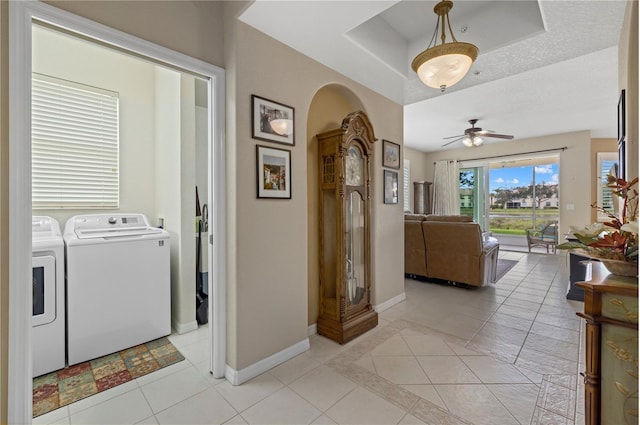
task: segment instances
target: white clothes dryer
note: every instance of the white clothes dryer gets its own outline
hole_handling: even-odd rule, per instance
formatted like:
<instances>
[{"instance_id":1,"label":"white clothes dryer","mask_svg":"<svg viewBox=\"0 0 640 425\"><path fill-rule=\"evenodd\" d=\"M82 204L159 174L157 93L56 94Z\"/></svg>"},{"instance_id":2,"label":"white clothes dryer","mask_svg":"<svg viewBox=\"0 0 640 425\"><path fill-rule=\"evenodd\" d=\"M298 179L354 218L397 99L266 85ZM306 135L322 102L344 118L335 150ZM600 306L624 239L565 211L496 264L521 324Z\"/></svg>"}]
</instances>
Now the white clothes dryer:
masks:
<instances>
[{"instance_id":1,"label":"white clothes dryer","mask_svg":"<svg viewBox=\"0 0 640 425\"><path fill-rule=\"evenodd\" d=\"M59 224L54 218L43 216L32 216L32 282L33 292L32 327L33 377L39 376L65 367L66 346L65 341L65 283L64 260L64 244Z\"/></svg>"},{"instance_id":2,"label":"white clothes dryer","mask_svg":"<svg viewBox=\"0 0 640 425\"><path fill-rule=\"evenodd\" d=\"M152 227L143 214L96 214L71 217L67 222L64 233L67 265L67 312L68 364L73 365L171 334L170 268L170 246L169 234L163 229Z\"/></svg>"}]
</instances>

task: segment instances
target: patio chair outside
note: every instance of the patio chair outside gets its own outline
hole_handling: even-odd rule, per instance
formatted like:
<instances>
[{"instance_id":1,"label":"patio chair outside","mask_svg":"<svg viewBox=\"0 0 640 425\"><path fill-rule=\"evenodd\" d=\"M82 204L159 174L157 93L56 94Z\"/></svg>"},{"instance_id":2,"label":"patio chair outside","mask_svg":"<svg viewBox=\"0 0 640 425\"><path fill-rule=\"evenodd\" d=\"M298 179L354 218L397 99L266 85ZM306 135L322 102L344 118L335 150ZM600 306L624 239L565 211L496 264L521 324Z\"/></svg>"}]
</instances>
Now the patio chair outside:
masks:
<instances>
[{"instance_id":1,"label":"patio chair outside","mask_svg":"<svg viewBox=\"0 0 640 425\"><path fill-rule=\"evenodd\" d=\"M549 253L550 246L554 255L556 252L556 246L558 242L558 230L557 221L555 221L547 224L539 230L531 229L526 229L526 234L529 253L531 251L531 247L538 246L546 248L546 252Z\"/></svg>"}]
</instances>

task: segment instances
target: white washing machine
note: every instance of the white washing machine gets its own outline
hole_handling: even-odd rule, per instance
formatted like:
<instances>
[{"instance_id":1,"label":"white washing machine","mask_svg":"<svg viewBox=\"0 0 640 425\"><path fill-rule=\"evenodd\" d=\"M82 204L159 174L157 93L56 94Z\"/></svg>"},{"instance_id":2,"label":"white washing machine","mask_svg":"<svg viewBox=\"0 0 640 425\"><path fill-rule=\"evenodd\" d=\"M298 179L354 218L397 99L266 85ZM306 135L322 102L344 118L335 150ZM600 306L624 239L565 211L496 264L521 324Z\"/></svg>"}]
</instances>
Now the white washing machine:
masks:
<instances>
[{"instance_id":1,"label":"white washing machine","mask_svg":"<svg viewBox=\"0 0 640 425\"><path fill-rule=\"evenodd\" d=\"M33 293L32 328L33 376L39 376L65 367L65 296L64 243L59 224L54 218L42 216L32 216L32 279Z\"/></svg>"},{"instance_id":2,"label":"white washing machine","mask_svg":"<svg viewBox=\"0 0 640 425\"><path fill-rule=\"evenodd\" d=\"M170 334L171 330L170 273L170 245L169 234L163 229L152 227L143 214L97 214L74 216L67 221L64 233L67 267L67 336L68 364L72 365L140 344Z\"/></svg>"}]
</instances>

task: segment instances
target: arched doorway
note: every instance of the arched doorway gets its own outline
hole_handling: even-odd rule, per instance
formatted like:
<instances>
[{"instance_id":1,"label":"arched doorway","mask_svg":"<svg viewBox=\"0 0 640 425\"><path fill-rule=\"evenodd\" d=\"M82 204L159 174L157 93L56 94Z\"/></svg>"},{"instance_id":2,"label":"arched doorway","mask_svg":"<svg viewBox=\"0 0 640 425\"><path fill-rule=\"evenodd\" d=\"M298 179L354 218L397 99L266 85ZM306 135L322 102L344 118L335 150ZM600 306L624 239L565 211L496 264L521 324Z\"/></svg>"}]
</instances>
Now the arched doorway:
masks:
<instances>
[{"instance_id":1,"label":"arched doorway","mask_svg":"<svg viewBox=\"0 0 640 425\"><path fill-rule=\"evenodd\" d=\"M318 201L318 150L316 134L339 127L344 117L350 113L359 110L367 112L362 102L350 89L338 84L328 84L319 89L315 94L310 105L307 123L307 196L308 226L308 325L314 327L319 313L319 224Z\"/></svg>"}]
</instances>

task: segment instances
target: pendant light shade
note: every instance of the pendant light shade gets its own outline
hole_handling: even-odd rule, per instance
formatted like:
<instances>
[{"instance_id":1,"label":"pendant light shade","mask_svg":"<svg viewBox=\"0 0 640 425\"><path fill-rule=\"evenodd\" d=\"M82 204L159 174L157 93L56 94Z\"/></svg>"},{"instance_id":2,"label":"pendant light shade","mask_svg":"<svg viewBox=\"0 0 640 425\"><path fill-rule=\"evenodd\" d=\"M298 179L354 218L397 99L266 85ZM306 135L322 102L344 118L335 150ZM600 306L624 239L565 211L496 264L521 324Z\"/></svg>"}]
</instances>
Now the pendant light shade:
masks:
<instances>
[{"instance_id":1,"label":"pendant light shade","mask_svg":"<svg viewBox=\"0 0 640 425\"><path fill-rule=\"evenodd\" d=\"M451 1L445 0L438 3L434 8L434 12L439 16L433 38L428 48L416 56L412 62L412 69L416 72L423 83L431 88L439 88L443 91L461 80L467 73L478 54L478 50L476 46L470 43L458 42L455 38L451 29L448 13L453 6ZM436 35L441 25L441 44L436 44ZM452 41L447 44L445 30L448 26Z\"/></svg>"}]
</instances>

